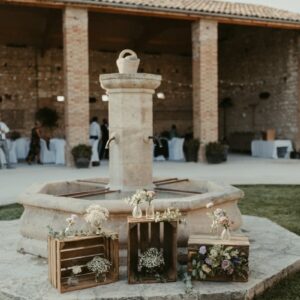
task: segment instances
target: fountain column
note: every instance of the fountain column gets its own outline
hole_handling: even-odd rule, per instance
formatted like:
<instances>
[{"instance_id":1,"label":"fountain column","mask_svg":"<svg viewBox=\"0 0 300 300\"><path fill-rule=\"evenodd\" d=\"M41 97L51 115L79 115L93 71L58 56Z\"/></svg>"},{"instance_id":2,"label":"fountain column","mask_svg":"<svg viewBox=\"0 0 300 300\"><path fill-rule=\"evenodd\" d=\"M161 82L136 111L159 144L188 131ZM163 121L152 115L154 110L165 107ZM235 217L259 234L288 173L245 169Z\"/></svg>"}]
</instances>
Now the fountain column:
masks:
<instances>
[{"instance_id":1,"label":"fountain column","mask_svg":"<svg viewBox=\"0 0 300 300\"><path fill-rule=\"evenodd\" d=\"M156 88L161 84L161 75L156 75L140 73L123 74L117 73L100 75L100 81L101 85L106 91L109 98L109 129L111 142L109 146L109 185L110 189L116 189L124 191L132 191L143 188L151 189L153 186L152 172L153 150L153 141L148 137L153 135L153 95Z\"/></svg>"}]
</instances>

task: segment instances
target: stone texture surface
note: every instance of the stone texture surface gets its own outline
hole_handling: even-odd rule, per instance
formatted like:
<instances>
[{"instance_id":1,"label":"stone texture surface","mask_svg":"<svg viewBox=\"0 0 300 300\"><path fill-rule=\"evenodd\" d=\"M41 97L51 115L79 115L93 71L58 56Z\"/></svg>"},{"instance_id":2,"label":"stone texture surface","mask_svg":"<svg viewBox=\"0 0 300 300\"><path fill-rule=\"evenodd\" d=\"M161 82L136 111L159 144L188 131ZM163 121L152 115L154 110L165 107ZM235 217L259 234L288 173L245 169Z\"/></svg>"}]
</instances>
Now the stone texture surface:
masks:
<instances>
[{"instance_id":1,"label":"stone texture surface","mask_svg":"<svg viewBox=\"0 0 300 300\"><path fill-rule=\"evenodd\" d=\"M3 245L0 249L0 300L12 299L25 300L69 300L122 299L159 299L188 299L249 300L293 272L300 271L300 237L286 230L272 222L263 218L244 216L243 232L250 238L250 274L248 283L229 283L193 282L194 290L191 296L184 293L184 285L181 281L165 284L154 284L128 285L125 276L125 270L121 270L121 280L113 284L61 295L47 282L47 262L43 259L29 255L20 254L15 251L19 237L19 221L2 221L0 229Z\"/></svg>"},{"instance_id":2,"label":"stone texture surface","mask_svg":"<svg viewBox=\"0 0 300 300\"><path fill-rule=\"evenodd\" d=\"M64 10L63 25L64 57L64 77L65 83L64 87L65 103L65 129L67 142L66 147L67 165L72 165L72 160L70 150L75 146L82 143L87 144L89 136L88 134L89 124L89 83L88 26L88 11L84 9L79 9L68 7Z\"/></svg>"},{"instance_id":3,"label":"stone texture surface","mask_svg":"<svg viewBox=\"0 0 300 300\"><path fill-rule=\"evenodd\" d=\"M227 137L233 132L259 131L274 128L278 138L291 139L299 144L300 140L298 108L299 104L299 37L297 31L283 31L274 29L242 27L224 25L220 31L219 50L219 89L219 101L228 97L232 99L233 107L226 109L226 129ZM219 114L220 130L221 139L224 133L223 114L222 107ZM267 99L260 99L259 94L268 91L271 96Z\"/></svg>"},{"instance_id":4,"label":"stone texture surface","mask_svg":"<svg viewBox=\"0 0 300 300\"><path fill-rule=\"evenodd\" d=\"M153 136L153 94L160 84L161 80L161 76L157 75L138 73L140 74L105 74L100 76L100 82L102 87L106 90L109 97L109 122L110 138L115 137L115 140L109 145L109 187L113 190L132 191L145 188L149 189L153 188L152 177L153 149L153 141L147 137Z\"/></svg>"},{"instance_id":5,"label":"stone texture surface","mask_svg":"<svg viewBox=\"0 0 300 300\"><path fill-rule=\"evenodd\" d=\"M194 137L199 139L201 142L199 154L199 159L203 161L205 158L205 145L209 142L214 142L218 140L218 24L216 21L206 20L202 20L196 21L192 24L192 50L193 88L193 127Z\"/></svg>"},{"instance_id":6,"label":"stone texture surface","mask_svg":"<svg viewBox=\"0 0 300 300\"><path fill-rule=\"evenodd\" d=\"M49 225L58 231L65 227L65 219L71 214L77 214L82 223L78 223L79 229L83 224L83 216L88 206L92 204L100 204L108 209L110 213L110 221L105 225L109 229L118 232L120 243L122 248L126 247L127 241L127 216L131 214L132 208L120 199L120 195L116 194L109 194L107 198L99 200L96 197L92 200L54 196L67 192L75 192L82 191L82 187L86 190L94 190L96 185L71 182L55 182L57 183L40 184L36 184L27 189L28 190L19 197L19 202L23 204L25 209L21 219L21 225L20 230L22 238L18 247L26 252L45 257L47 256L47 249L46 245L48 229L46 225ZM157 198L154 203L156 211L163 211L170 207L175 207L180 209L184 214L187 224L179 227L178 234L178 245L186 245L189 234L210 233L210 220L207 214L208 210L205 205L211 201L218 207L225 209L230 217L234 221L233 230L239 229L242 223L241 214L237 205L238 201L243 197L243 191L229 185L222 184L206 181L197 181L191 180L183 186L184 183L172 184L172 188L195 190L200 190L202 194L191 195L187 194L179 198L171 195L166 198ZM98 179L108 182L107 178ZM142 205L143 211L146 206Z\"/></svg>"}]
</instances>

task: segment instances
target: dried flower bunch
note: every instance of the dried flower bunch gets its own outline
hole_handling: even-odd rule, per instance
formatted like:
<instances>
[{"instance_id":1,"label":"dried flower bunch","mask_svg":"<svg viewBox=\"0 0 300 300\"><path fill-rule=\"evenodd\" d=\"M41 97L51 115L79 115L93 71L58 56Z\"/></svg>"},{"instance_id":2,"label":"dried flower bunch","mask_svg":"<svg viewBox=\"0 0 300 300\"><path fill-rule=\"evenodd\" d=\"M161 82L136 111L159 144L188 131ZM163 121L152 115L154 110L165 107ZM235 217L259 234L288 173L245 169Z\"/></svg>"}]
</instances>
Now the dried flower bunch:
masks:
<instances>
[{"instance_id":1,"label":"dried flower bunch","mask_svg":"<svg viewBox=\"0 0 300 300\"><path fill-rule=\"evenodd\" d=\"M140 272L145 271L146 273L150 273L152 274L158 272L159 272L160 267L161 269L165 264L165 263L162 251L160 251L156 248L148 248L144 253L139 256L138 265L138 271Z\"/></svg>"},{"instance_id":2,"label":"dried flower bunch","mask_svg":"<svg viewBox=\"0 0 300 300\"><path fill-rule=\"evenodd\" d=\"M102 224L106 221L109 216L109 211L105 208L99 205L90 205L86 210L86 214L84 215L84 219L89 225L89 230L84 229L78 230L74 230L72 229L76 223L77 218L78 219L77 215L73 214L66 219L67 225L65 229L60 231L55 231L51 226L47 226L49 231L49 235L55 238L64 239L62 238L73 236L85 236L89 235L94 234L100 235L106 237L110 237L113 239L117 238L116 234L114 233L107 232L102 228Z\"/></svg>"},{"instance_id":3,"label":"dried flower bunch","mask_svg":"<svg viewBox=\"0 0 300 300\"><path fill-rule=\"evenodd\" d=\"M95 256L92 260L87 263L87 268L91 271L96 273L96 277L98 277L103 274L108 273L112 265L110 261L105 258L99 256Z\"/></svg>"},{"instance_id":4,"label":"dried flower bunch","mask_svg":"<svg viewBox=\"0 0 300 300\"><path fill-rule=\"evenodd\" d=\"M229 246L219 245L209 246L201 245L199 249L198 253L192 257L192 278L197 279L201 279L203 280L209 277L222 276L238 277L246 280L249 269L248 268L248 259L246 254L242 251L236 248Z\"/></svg>"},{"instance_id":5,"label":"dried flower bunch","mask_svg":"<svg viewBox=\"0 0 300 300\"><path fill-rule=\"evenodd\" d=\"M75 225L77 218L78 218L76 214L72 214L69 218L66 219L67 225L67 227L65 229L65 233L67 236L70 232L71 234L72 229L71 228Z\"/></svg>"},{"instance_id":6,"label":"dried flower bunch","mask_svg":"<svg viewBox=\"0 0 300 300\"><path fill-rule=\"evenodd\" d=\"M102 228L102 224L106 221L109 216L109 211L105 208L99 205L91 205L86 209L86 213L84 216L85 221L89 224L91 229L92 233L99 234L103 231Z\"/></svg>"},{"instance_id":7,"label":"dried flower bunch","mask_svg":"<svg viewBox=\"0 0 300 300\"><path fill-rule=\"evenodd\" d=\"M184 222L186 221L182 218L182 214L178 208L167 208L163 213L157 212L156 211L155 218L155 222L166 221L175 221Z\"/></svg>"},{"instance_id":8,"label":"dried flower bunch","mask_svg":"<svg viewBox=\"0 0 300 300\"><path fill-rule=\"evenodd\" d=\"M219 225L220 226L221 226L225 228L225 229L229 229L231 224L233 224L233 223L229 218L225 210L224 210L220 208L216 208L212 213L208 213L208 216L212 219L212 223L211 227L212 231L216 231ZM211 202L207 204L206 207L209 208L213 207L213 203Z\"/></svg>"},{"instance_id":9,"label":"dried flower bunch","mask_svg":"<svg viewBox=\"0 0 300 300\"><path fill-rule=\"evenodd\" d=\"M153 191L149 191L145 189L143 190L137 190L135 194L134 194L130 197L124 199L125 202L131 206L135 206L144 203L142 202L146 202L151 203L155 197L155 192Z\"/></svg>"},{"instance_id":10,"label":"dried flower bunch","mask_svg":"<svg viewBox=\"0 0 300 300\"><path fill-rule=\"evenodd\" d=\"M82 271L82 270L81 266L76 265L71 268L73 274L76 275L81 273Z\"/></svg>"}]
</instances>

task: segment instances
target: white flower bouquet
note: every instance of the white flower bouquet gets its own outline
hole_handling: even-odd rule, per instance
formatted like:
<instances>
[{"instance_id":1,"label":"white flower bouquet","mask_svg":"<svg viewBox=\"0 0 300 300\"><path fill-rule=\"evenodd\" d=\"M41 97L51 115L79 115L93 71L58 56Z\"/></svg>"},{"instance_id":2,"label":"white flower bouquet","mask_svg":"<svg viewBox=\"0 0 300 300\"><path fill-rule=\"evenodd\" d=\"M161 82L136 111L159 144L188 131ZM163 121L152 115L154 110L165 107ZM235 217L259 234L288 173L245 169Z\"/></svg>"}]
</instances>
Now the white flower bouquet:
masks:
<instances>
[{"instance_id":1,"label":"white flower bouquet","mask_svg":"<svg viewBox=\"0 0 300 300\"><path fill-rule=\"evenodd\" d=\"M89 224L91 229L92 233L99 234L103 231L102 228L102 224L106 221L109 216L109 211L105 208L99 205L91 205L86 209L86 213L84 216L85 221Z\"/></svg>"},{"instance_id":2,"label":"white flower bouquet","mask_svg":"<svg viewBox=\"0 0 300 300\"><path fill-rule=\"evenodd\" d=\"M160 275L165 264L165 263L162 251L160 251L156 248L149 248L143 253L139 256L138 263L138 271L140 272L144 272L148 274L154 274L156 273Z\"/></svg>"}]
</instances>

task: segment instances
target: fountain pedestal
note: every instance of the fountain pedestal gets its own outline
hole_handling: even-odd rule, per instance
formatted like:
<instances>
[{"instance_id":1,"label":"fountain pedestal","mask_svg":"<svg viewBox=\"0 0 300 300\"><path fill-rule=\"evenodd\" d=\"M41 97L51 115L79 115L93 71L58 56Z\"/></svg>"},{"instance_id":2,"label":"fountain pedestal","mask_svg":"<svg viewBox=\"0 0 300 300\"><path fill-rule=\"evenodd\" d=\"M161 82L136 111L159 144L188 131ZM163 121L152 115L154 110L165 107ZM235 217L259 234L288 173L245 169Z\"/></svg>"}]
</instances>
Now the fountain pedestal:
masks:
<instances>
[{"instance_id":1,"label":"fountain pedestal","mask_svg":"<svg viewBox=\"0 0 300 300\"><path fill-rule=\"evenodd\" d=\"M110 157L109 166L109 188L113 190L132 191L145 188L149 189L153 188L152 170L153 150L153 142L148 137L153 135L153 107L152 98L156 88L160 85L162 76L142 73L128 74L121 74L117 73L100 75L100 82L102 87L106 90L109 97L109 108L110 138L114 138L109 147L109 153Z\"/></svg>"}]
</instances>

